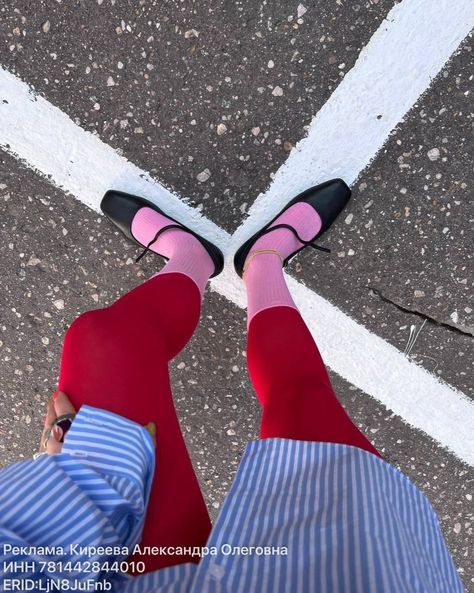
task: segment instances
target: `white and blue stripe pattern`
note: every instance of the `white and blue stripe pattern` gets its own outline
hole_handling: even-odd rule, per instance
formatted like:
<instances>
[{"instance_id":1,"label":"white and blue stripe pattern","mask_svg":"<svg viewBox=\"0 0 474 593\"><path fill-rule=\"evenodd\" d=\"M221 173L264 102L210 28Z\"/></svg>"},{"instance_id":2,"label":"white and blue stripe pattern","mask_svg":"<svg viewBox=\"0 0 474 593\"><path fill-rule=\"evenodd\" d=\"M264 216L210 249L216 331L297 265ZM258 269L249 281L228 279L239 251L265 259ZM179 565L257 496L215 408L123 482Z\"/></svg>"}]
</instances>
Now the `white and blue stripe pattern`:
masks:
<instances>
[{"instance_id":1,"label":"white and blue stripe pattern","mask_svg":"<svg viewBox=\"0 0 474 593\"><path fill-rule=\"evenodd\" d=\"M206 546L217 553L203 557L199 564L182 564L133 578L119 574L115 576L113 592L121 593L460 593L464 590L442 536L437 518L426 497L402 474L383 460L363 450L346 445L277 439L249 442L236 477ZM153 445L145 429L113 414L84 406L76 417L61 454L16 464L0 472L0 542L36 545L48 545L66 542L133 546L139 539L153 471ZM253 548L287 548L287 554L229 553L230 549L245 550ZM57 579L66 575L48 575Z\"/></svg>"},{"instance_id":2,"label":"white and blue stripe pattern","mask_svg":"<svg viewBox=\"0 0 474 593\"><path fill-rule=\"evenodd\" d=\"M226 591L234 593L291 591L301 593L460 593L464 590L442 536L437 518L428 500L406 477L381 459L363 450L345 445L273 439L249 443L239 470L208 543L208 547L229 544L233 547L287 546L289 555L229 555L207 556L200 563L192 592L216 593Z\"/></svg>"},{"instance_id":3,"label":"white and blue stripe pattern","mask_svg":"<svg viewBox=\"0 0 474 593\"><path fill-rule=\"evenodd\" d=\"M21 462L0 471L0 591L4 581L13 575L4 572L8 562L34 561L36 570L26 574L20 570L16 577L33 578L39 581L66 579L72 581L90 579L100 580L102 575L95 573L82 574L74 572L61 574L41 572L42 562L50 560L79 562L99 560L106 561L114 558L92 557L88 554L70 553L70 544L81 546L133 546L140 538L154 470L154 444L146 429L117 415L87 406L82 406L75 418L64 444L62 453ZM40 547L63 547L65 555L5 555L5 543L17 546Z\"/></svg>"}]
</instances>

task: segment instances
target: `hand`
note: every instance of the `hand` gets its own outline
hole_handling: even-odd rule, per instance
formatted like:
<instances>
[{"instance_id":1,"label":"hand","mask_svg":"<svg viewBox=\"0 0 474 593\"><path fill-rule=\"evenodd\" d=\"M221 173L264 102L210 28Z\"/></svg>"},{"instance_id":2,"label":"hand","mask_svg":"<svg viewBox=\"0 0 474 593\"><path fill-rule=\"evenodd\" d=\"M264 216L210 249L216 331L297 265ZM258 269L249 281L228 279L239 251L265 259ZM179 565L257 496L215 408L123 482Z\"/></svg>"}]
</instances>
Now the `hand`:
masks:
<instances>
[{"instance_id":1,"label":"hand","mask_svg":"<svg viewBox=\"0 0 474 593\"><path fill-rule=\"evenodd\" d=\"M39 453L46 453L49 455L61 453L63 445L62 441L70 421L63 421L62 423L64 428L58 425L53 425L57 418L66 414L75 414L76 411L66 394L60 391L56 391L53 395L49 402L40 444Z\"/></svg>"}]
</instances>

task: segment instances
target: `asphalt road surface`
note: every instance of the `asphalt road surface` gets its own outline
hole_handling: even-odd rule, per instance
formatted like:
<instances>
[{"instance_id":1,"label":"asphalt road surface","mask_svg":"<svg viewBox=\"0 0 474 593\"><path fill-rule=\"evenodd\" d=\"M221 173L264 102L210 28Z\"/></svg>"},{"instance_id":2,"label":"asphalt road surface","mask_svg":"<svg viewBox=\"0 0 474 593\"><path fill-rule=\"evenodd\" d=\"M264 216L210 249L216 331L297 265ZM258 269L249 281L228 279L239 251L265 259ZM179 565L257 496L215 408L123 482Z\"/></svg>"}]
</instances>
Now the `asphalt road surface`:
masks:
<instances>
[{"instance_id":1,"label":"asphalt road surface","mask_svg":"<svg viewBox=\"0 0 474 593\"><path fill-rule=\"evenodd\" d=\"M39 2L13 0L0 7L0 64L86 130L91 132L230 234L240 226L257 195L266 191L311 122L356 63L359 56L396 3L386 0L239 3L207 0L173 2L96 0ZM411 331L421 330L408 355L412 361L466 396L473 398L472 207L472 41L467 37L388 137L386 143L352 185L354 199L327 238L333 254L327 259L307 249L290 264L290 275L401 352L405 352ZM161 265L156 257L134 265L135 249L102 217L48 179L48 171L37 171L3 144L0 130L0 240L0 463L4 465L30 456L36 449L48 397L56 384L62 336L79 312L106 305L154 273ZM209 289L203 307L201 324L185 350L170 364L171 379L182 428L210 508L215 518L229 487L246 441L257 438L259 411L246 371L245 312L220 294ZM383 455L426 493L437 512L449 546L467 590L474 590L472 539L474 516L472 467L450 451L450 442L440 443L331 370L335 388L347 410ZM24 121L26 138L32 121Z\"/></svg>"}]
</instances>

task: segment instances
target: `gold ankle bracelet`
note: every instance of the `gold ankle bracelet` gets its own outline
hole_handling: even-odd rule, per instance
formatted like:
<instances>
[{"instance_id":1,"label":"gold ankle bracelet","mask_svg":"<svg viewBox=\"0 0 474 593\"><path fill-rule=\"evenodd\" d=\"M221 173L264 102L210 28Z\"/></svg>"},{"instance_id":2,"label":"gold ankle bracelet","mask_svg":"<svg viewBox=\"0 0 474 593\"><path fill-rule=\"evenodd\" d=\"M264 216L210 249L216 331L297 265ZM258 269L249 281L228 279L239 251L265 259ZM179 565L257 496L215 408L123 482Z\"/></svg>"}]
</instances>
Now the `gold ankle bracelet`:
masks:
<instances>
[{"instance_id":1,"label":"gold ankle bracelet","mask_svg":"<svg viewBox=\"0 0 474 593\"><path fill-rule=\"evenodd\" d=\"M243 279L245 274L248 269L250 263L255 255L261 254L264 253L271 254L275 254L279 256L281 261L282 266L283 266L284 260L283 256L277 251L272 249L261 249L253 251L250 255L247 256L243 269L242 276Z\"/></svg>"}]
</instances>

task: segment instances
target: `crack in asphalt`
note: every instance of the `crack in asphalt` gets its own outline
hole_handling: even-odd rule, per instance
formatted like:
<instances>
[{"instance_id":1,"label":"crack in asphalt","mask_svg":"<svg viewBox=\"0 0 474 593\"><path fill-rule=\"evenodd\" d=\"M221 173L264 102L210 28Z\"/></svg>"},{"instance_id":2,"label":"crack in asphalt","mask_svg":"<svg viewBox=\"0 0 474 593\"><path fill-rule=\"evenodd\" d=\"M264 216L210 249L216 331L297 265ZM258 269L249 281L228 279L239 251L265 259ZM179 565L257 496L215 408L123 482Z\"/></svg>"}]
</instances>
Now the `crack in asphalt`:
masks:
<instances>
[{"instance_id":1,"label":"crack in asphalt","mask_svg":"<svg viewBox=\"0 0 474 593\"><path fill-rule=\"evenodd\" d=\"M365 287L370 290L374 295L378 297L383 301L388 303L394 306L402 312L413 314L437 326L445 328L452 332L466 336L474 336L474 329L468 328L451 323L447 321L440 321L435 318L424 313L416 308L411 308L401 304L383 294L381 290L370 285Z\"/></svg>"}]
</instances>

